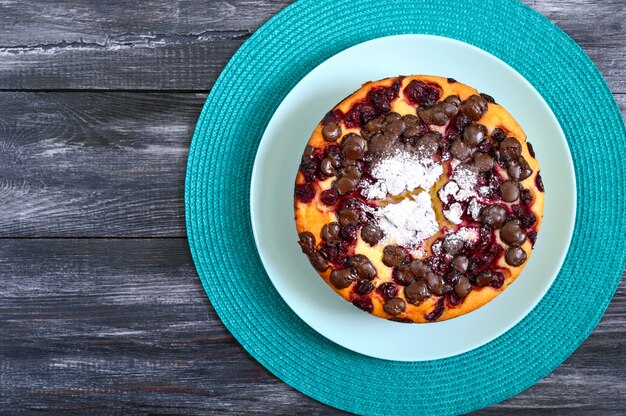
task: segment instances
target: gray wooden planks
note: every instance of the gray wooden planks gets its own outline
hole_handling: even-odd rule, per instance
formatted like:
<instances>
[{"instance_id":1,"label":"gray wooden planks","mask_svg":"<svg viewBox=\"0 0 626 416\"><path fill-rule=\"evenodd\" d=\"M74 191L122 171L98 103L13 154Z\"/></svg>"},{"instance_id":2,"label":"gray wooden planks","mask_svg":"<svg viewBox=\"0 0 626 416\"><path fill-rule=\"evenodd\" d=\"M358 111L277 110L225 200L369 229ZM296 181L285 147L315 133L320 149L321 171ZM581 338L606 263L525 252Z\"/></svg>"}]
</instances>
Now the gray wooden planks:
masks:
<instances>
[{"instance_id":1,"label":"gray wooden planks","mask_svg":"<svg viewBox=\"0 0 626 416\"><path fill-rule=\"evenodd\" d=\"M0 89L130 89L207 90L212 86L219 72L239 45L259 26L291 1L272 1L188 2L175 3L165 0L140 3L129 10L126 2L65 1L58 3L46 3L39 9L26 10L19 2L4 2L0 15ZM549 1L525 0L528 4L554 21L582 45L602 72L614 92L626 93L626 55L623 48L626 43L626 10L621 0L601 1L575 1L567 0Z\"/></svg>"},{"instance_id":2,"label":"gray wooden planks","mask_svg":"<svg viewBox=\"0 0 626 416\"><path fill-rule=\"evenodd\" d=\"M3 278L0 295L0 409L20 409L50 413L100 411L110 414L141 412L196 414L203 412L214 414L335 414L332 410L302 395L281 382L245 353L220 322L203 293L192 265L185 238L163 239L0 239L0 274ZM562 366L525 392L479 414L574 414L619 414L624 408L626 365L622 342L626 334L626 283L622 282L609 310L592 336Z\"/></svg>"},{"instance_id":3,"label":"gray wooden planks","mask_svg":"<svg viewBox=\"0 0 626 416\"><path fill-rule=\"evenodd\" d=\"M2 92L0 98L0 129L0 236L24 237L149 236L156 237L185 235L183 196L186 159L194 127L207 94L141 93L47 93Z\"/></svg>"}]
</instances>

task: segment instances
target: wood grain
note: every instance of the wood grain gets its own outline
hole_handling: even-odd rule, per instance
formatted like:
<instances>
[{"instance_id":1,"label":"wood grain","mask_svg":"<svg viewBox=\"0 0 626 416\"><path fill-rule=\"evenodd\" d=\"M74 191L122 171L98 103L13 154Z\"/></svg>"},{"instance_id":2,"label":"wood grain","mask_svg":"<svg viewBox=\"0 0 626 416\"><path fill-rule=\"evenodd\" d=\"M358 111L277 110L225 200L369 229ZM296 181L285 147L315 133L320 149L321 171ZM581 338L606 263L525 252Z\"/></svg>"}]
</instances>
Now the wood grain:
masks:
<instances>
[{"instance_id":1,"label":"wood grain","mask_svg":"<svg viewBox=\"0 0 626 416\"><path fill-rule=\"evenodd\" d=\"M147 413L208 414L340 414L295 391L271 375L245 352L225 329L206 299L192 264L185 239L78 239L0 240L0 274L3 278L0 295L0 409L21 409L31 412L63 413L105 412L109 414ZM557 370L524 393L479 413L524 415L568 413L573 415L618 414L626 408L626 359L622 345L626 332L626 283L622 282L613 302L594 334Z\"/></svg>"},{"instance_id":2,"label":"wood grain","mask_svg":"<svg viewBox=\"0 0 626 416\"><path fill-rule=\"evenodd\" d=\"M126 2L107 2L105 7L99 2L65 1L43 5L43 14L37 7L28 12L17 2L4 1L0 23L0 90L63 89L155 89L207 91L238 46L259 26L291 1L249 1L239 0L227 2L170 2L164 0L143 2L130 12ZM528 4L555 22L578 42L593 59L615 93L626 93L626 28L626 8L621 0L599 1L549 1L525 0Z\"/></svg>"},{"instance_id":3,"label":"wood grain","mask_svg":"<svg viewBox=\"0 0 626 416\"><path fill-rule=\"evenodd\" d=\"M183 196L186 159L193 130L206 95L191 93L182 94L140 93L4 93L0 96L0 123L0 237L57 237L148 236L157 237L185 235Z\"/></svg>"}]
</instances>

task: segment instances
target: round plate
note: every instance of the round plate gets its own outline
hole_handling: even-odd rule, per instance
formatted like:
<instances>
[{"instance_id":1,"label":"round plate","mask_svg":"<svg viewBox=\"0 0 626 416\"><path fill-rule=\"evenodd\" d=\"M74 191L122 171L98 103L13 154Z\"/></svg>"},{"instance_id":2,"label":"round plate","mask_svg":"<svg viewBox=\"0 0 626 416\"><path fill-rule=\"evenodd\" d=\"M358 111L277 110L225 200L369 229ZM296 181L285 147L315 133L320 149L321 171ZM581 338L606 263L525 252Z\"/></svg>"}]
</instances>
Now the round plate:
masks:
<instances>
[{"instance_id":1,"label":"round plate","mask_svg":"<svg viewBox=\"0 0 626 416\"><path fill-rule=\"evenodd\" d=\"M478 347L496 338L520 321L539 301L551 285L566 255L574 226L576 210L576 187L573 165L566 139L552 111L537 91L514 69L485 51L465 43L447 38L427 35L399 35L372 40L352 47L328 59L303 78L291 91L276 110L261 139L252 174L250 203L253 232L262 262L277 291L296 314L320 334L346 348L372 357L402 361L432 360L456 355ZM544 220L530 260L520 277L500 295L480 309L463 316L444 322L411 325L387 321L362 312L335 294L318 275L300 251L293 216L293 188L301 154L313 130L324 114L366 82L392 76L422 74L451 77L492 96L509 111L525 131L536 152L546 190ZM458 65L461 61L472 65Z\"/></svg>"}]
</instances>

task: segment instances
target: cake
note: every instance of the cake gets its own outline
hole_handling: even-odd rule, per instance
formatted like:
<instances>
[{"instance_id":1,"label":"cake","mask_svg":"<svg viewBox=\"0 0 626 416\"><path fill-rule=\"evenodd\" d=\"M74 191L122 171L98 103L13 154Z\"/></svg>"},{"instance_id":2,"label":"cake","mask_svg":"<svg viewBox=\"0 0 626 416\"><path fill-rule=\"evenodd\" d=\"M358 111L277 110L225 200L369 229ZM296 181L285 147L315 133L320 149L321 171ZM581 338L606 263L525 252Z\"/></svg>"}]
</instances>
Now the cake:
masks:
<instances>
[{"instance_id":1,"label":"cake","mask_svg":"<svg viewBox=\"0 0 626 416\"><path fill-rule=\"evenodd\" d=\"M295 182L294 209L300 247L316 271L335 292L358 308L379 317L400 322L425 323L451 319L475 310L493 299L515 281L527 263L541 223L544 203L544 188L533 149L521 127L509 113L491 97L450 78L416 75L395 77L367 83L332 109L315 128L304 151Z\"/></svg>"}]
</instances>

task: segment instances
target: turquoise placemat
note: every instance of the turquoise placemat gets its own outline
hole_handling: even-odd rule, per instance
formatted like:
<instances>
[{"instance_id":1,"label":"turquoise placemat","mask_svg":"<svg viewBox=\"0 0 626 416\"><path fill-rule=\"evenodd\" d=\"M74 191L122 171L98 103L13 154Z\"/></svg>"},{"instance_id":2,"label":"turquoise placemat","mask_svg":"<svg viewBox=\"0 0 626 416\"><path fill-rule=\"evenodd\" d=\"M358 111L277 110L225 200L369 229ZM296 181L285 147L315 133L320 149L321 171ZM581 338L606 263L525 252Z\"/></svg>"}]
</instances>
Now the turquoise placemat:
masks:
<instances>
[{"instance_id":1,"label":"turquoise placemat","mask_svg":"<svg viewBox=\"0 0 626 416\"><path fill-rule=\"evenodd\" d=\"M621 160L626 151L626 132L620 112L599 72L577 44L545 18L517 0L393 0L299 0L263 25L235 54L213 87L200 117L189 154L185 194L187 229L190 247L203 286L224 324L251 355L286 383L321 402L356 413L378 415L407 414L457 414L488 406L523 391L562 363L593 330L610 301L624 268L626 253L626 200L620 184L626 174L626 165ZM523 321L493 342L465 354L441 360L414 363L386 361L356 354L327 340L303 323L284 303L268 279L256 251L250 223L249 204L250 177L257 145L275 109L295 84L313 68L331 56L351 46L378 37L409 33L433 34L458 39L484 49L508 63L530 81L549 103L564 130L573 156L577 180L578 206L574 236L561 272L543 300Z\"/></svg>"}]
</instances>

